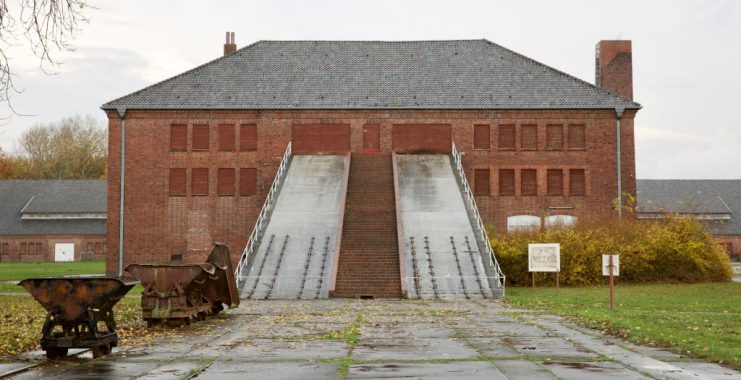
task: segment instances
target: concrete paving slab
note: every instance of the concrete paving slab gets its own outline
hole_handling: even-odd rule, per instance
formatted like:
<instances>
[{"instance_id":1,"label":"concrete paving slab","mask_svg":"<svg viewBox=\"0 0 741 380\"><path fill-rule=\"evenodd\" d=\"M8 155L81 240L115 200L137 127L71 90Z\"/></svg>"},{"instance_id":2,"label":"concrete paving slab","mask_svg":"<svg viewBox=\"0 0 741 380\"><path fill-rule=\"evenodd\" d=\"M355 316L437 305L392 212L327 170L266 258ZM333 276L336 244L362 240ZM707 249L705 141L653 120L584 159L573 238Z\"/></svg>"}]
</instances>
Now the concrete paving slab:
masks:
<instances>
[{"instance_id":1,"label":"concrete paving slab","mask_svg":"<svg viewBox=\"0 0 741 380\"><path fill-rule=\"evenodd\" d=\"M480 355L490 357L513 357L522 356L523 354L515 349L500 338L494 337L471 337L467 339L468 344L476 350Z\"/></svg>"},{"instance_id":2,"label":"concrete paving slab","mask_svg":"<svg viewBox=\"0 0 741 380\"><path fill-rule=\"evenodd\" d=\"M206 366L206 364L197 362L179 362L175 363L169 363L158 367L148 373L136 378L138 380L183 380L191 378L193 375Z\"/></svg>"},{"instance_id":3,"label":"concrete paving slab","mask_svg":"<svg viewBox=\"0 0 741 380\"><path fill-rule=\"evenodd\" d=\"M372 336L378 338L409 338L413 337L426 338L452 338L457 332L451 328L438 324L426 323L415 323L403 323L383 324L377 323L369 325L364 325L359 328L361 336Z\"/></svg>"},{"instance_id":4,"label":"concrete paving slab","mask_svg":"<svg viewBox=\"0 0 741 380\"><path fill-rule=\"evenodd\" d=\"M541 380L558 379L555 375L538 364L534 362L526 360L495 360L491 362L510 380L529 380L536 379Z\"/></svg>"},{"instance_id":5,"label":"concrete paving slab","mask_svg":"<svg viewBox=\"0 0 741 380\"><path fill-rule=\"evenodd\" d=\"M251 340L242 345L221 352L221 357L237 360L262 361L281 361L304 360L331 359L338 359L343 358L347 355L348 348L347 344L341 342L331 341L299 341L277 340L260 339L258 340ZM188 356L200 356L199 352L193 352Z\"/></svg>"},{"instance_id":6,"label":"concrete paving slab","mask_svg":"<svg viewBox=\"0 0 741 380\"><path fill-rule=\"evenodd\" d=\"M571 342L561 337L543 337L539 338L517 337L502 338L504 342L512 346L516 350L522 354L530 356L562 357L595 358L599 355Z\"/></svg>"},{"instance_id":7,"label":"concrete paving slab","mask_svg":"<svg viewBox=\"0 0 741 380\"><path fill-rule=\"evenodd\" d=\"M69 369L56 375L55 378L72 380L75 379L128 379L146 374L158 367L159 363L149 362L133 362L122 360L94 360Z\"/></svg>"},{"instance_id":8,"label":"concrete paving slab","mask_svg":"<svg viewBox=\"0 0 741 380\"><path fill-rule=\"evenodd\" d=\"M215 363L199 374L195 378L199 380L207 380L256 379L263 380L267 379L274 380L293 380L297 379L306 380L315 380L334 379L338 378L337 371L338 367L338 363L294 362L268 363L252 362L224 362L220 361Z\"/></svg>"},{"instance_id":9,"label":"concrete paving slab","mask_svg":"<svg viewBox=\"0 0 741 380\"><path fill-rule=\"evenodd\" d=\"M619 363L611 362L549 362L542 362L541 365L551 371L557 376L564 379L585 380L611 380L618 379L622 380L633 379L649 379L651 378L627 368Z\"/></svg>"},{"instance_id":10,"label":"concrete paving slab","mask_svg":"<svg viewBox=\"0 0 741 380\"><path fill-rule=\"evenodd\" d=\"M4 377L23 369L34 365L34 363L0 363L0 378Z\"/></svg>"},{"instance_id":11,"label":"concrete paving slab","mask_svg":"<svg viewBox=\"0 0 741 380\"><path fill-rule=\"evenodd\" d=\"M741 372L712 363L692 362L676 362L674 365L684 370L690 371L693 373L701 374L704 379L715 380L722 380L741 379Z\"/></svg>"},{"instance_id":12,"label":"concrete paving slab","mask_svg":"<svg viewBox=\"0 0 741 380\"><path fill-rule=\"evenodd\" d=\"M453 359L461 359L474 358L478 357L478 353L467 345L462 341L457 339L435 338L417 338L411 339L403 338L381 339L367 339L361 336L360 340L352 352L351 358L359 360L410 360Z\"/></svg>"},{"instance_id":13,"label":"concrete paving slab","mask_svg":"<svg viewBox=\"0 0 741 380\"><path fill-rule=\"evenodd\" d=\"M508 322L495 323L481 322L475 326L480 329L482 335L487 333L491 336L501 336L524 337L546 337L551 334L545 330L531 325L515 322L514 323Z\"/></svg>"},{"instance_id":14,"label":"concrete paving slab","mask_svg":"<svg viewBox=\"0 0 741 380\"><path fill-rule=\"evenodd\" d=\"M348 379L407 379L411 378L418 379L483 379L494 380L498 379L505 380L507 379L500 371L487 362L483 361L472 361L470 362L430 363L404 363L382 364L367 364L351 365L348 372Z\"/></svg>"}]
</instances>

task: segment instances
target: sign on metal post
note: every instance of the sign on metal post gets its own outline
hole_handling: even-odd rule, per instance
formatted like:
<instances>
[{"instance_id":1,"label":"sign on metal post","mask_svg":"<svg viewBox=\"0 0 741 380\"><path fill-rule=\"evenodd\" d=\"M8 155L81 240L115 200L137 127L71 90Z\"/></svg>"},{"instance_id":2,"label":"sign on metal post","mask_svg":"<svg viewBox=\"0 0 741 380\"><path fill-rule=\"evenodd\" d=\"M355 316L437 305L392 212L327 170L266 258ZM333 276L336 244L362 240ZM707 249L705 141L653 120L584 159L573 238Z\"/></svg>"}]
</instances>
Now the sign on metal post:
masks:
<instances>
[{"instance_id":1,"label":"sign on metal post","mask_svg":"<svg viewBox=\"0 0 741 380\"><path fill-rule=\"evenodd\" d=\"M603 276L609 276L610 292L610 310L614 309L614 276L619 276L619 255L602 255L602 270Z\"/></svg>"},{"instance_id":2,"label":"sign on metal post","mask_svg":"<svg viewBox=\"0 0 741 380\"><path fill-rule=\"evenodd\" d=\"M532 274L532 287L535 288L535 272L556 272L556 285L558 290L559 284L560 260L560 243L542 243L540 244L528 244L528 269Z\"/></svg>"},{"instance_id":3,"label":"sign on metal post","mask_svg":"<svg viewBox=\"0 0 741 380\"><path fill-rule=\"evenodd\" d=\"M612 265L612 275L619 276L619 255L602 255L602 272L603 276L610 276L610 265ZM610 264L609 256L612 256L612 264Z\"/></svg>"}]
</instances>

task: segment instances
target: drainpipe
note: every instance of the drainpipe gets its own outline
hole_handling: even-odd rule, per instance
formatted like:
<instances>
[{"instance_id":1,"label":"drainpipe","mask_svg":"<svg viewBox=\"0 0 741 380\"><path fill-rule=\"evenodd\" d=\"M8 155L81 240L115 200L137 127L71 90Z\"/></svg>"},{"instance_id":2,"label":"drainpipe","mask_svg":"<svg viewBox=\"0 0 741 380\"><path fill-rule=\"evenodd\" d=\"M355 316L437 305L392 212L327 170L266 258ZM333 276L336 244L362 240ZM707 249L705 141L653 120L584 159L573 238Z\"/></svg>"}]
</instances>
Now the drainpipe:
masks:
<instances>
[{"instance_id":1,"label":"drainpipe","mask_svg":"<svg viewBox=\"0 0 741 380\"><path fill-rule=\"evenodd\" d=\"M127 109L123 107L116 109L121 119L121 145L120 168L120 188L119 192L120 196L119 205L119 246L118 269L118 277L121 277L123 272L123 262L124 252L123 248L124 240L124 208L125 164L125 126L126 122L125 117Z\"/></svg>"},{"instance_id":2,"label":"drainpipe","mask_svg":"<svg viewBox=\"0 0 741 380\"><path fill-rule=\"evenodd\" d=\"M617 165L617 194L618 196L617 201L617 208L618 216L621 217L622 215L622 186L621 163L621 118L624 111L624 107L615 107L616 117L616 143Z\"/></svg>"}]
</instances>

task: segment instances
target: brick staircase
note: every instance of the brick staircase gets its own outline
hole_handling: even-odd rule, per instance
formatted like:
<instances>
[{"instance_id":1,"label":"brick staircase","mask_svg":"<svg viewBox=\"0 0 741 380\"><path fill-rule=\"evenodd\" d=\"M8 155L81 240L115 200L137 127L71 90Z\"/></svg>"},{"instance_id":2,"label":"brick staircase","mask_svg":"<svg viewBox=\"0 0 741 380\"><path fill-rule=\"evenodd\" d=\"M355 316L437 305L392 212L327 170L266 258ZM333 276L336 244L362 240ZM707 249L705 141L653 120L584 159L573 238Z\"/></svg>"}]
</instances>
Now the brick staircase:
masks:
<instances>
[{"instance_id":1,"label":"brick staircase","mask_svg":"<svg viewBox=\"0 0 741 380\"><path fill-rule=\"evenodd\" d=\"M392 162L390 154L363 155L354 153L351 160L342 237L334 297L356 298L361 297L386 298L401 298L400 275Z\"/></svg>"}]
</instances>

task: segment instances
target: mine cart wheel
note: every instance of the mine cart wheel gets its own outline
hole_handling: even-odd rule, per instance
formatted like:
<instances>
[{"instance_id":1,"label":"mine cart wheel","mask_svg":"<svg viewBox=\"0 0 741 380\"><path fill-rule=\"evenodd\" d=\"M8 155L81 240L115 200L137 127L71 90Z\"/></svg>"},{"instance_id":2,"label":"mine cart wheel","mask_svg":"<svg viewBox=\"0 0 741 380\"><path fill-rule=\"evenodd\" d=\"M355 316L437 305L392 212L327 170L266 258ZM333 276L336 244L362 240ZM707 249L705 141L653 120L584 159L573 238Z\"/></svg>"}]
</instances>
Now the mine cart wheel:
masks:
<instances>
[{"instance_id":1,"label":"mine cart wheel","mask_svg":"<svg viewBox=\"0 0 741 380\"><path fill-rule=\"evenodd\" d=\"M51 360L54 360L59 358L63 358L67 356L68 350L67 348L59 348L53 347L55 348L47 348L46 351L46 357Z\"/></svg>"},{"instance_id":2,"label":"mine cart wheel","mask_svg":"<svg viewBox=\"0 0 741 380\"><path fill-rule=\"evenodd\" d=\"M148 328L152 328L156 327L159 323L159 321L154 319L149 319L145 320Z\"/></svg>"},{"instance_id":3,"label":"mine cart wheel","mask_svg":"<svg viewBox=\"0 0 741 380\"><path fill-rule=\"evenodd\" d=\"M206 317L206 312L198 312L196 320L199 321L205 321L207 316Z\"/></svg>"}]
</instances>

